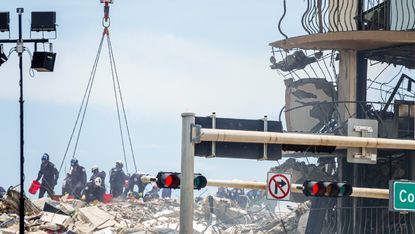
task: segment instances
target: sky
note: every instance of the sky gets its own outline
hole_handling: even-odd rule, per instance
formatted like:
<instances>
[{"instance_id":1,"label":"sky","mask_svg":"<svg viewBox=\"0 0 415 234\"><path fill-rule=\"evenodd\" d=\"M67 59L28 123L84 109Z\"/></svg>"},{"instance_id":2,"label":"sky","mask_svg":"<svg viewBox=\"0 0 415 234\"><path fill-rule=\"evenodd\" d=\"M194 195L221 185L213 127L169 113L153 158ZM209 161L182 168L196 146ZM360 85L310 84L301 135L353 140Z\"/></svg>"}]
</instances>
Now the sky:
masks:
<instances>
[{"instance_id":1,"label":"sky","mask_svg":"<svg viewBox=\"0 0 415 234\"><path fill-rule=\"evenodd\" d=\"M110 33L130 129L134 151L139 170L153 175L160 171L180 171L181 149L181 113L192 112L199 116L207 116L216 111L218 117L252 119L259 119L266 115L272 120L277 120L279 111L284 105L284 86L282 77L269 68L271 52L270 42L282 39L277 28L278 20L282 12L282 2L273 0L247 1L189 1L148 1L125 0L115 1L110 10L111 23ZM17 38L17 7L24 7L23 22L23 33L25 38L30 37L30 11L57 11L57 39L52 40L54 50L57 54L54 73L36 73L33 78L29 76L30 60L28 53L24 53L25 169L25 188L36 178L43 152L49 153L52 162L59 166L69 139L96 54L102 30L103 9L99 1L13 0L0 0L0 11L11 11L11 38ZM92 164L107 172L123 157L108 59L108 52L104 47L98 67L89 105L76 156L89 174ZM19 89L18 56L14 53L0 68L0 143L3 166L0 171L0 185L6 187L19 184ZM265 181L268 169L275 166L276 162L234 159L216 159L195 158L195 171L202 173L209 179ZM288 25L285 29L290 36L298 32ZM69 171L69 158L64 161L64 170ZM0 33L0 38L7 39L9 33ZM39 38L41 34L32 33L32 38ZM7 44L4 49L8 52L12 45ZM62 171L57 191L64 176ZM33 50L32 44L25 44L29 49ZM130 159L128 168L133 171ZM292 2L288 7L295 7Z\"/></svg>"}]
</instances>

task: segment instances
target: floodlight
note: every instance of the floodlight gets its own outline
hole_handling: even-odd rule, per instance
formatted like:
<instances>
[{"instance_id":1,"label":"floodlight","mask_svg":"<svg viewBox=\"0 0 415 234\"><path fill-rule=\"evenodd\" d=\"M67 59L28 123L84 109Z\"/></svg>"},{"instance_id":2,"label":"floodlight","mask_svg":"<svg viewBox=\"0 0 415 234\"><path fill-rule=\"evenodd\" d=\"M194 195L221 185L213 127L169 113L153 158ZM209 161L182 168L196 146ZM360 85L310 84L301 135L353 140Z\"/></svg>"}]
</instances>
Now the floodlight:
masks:
<instances>
[{"instance_id":1,"label":"floodlight","mask_svg":"<svg viewBox=\"0 0 415 234\"><path fill-rule=\"evenodd\" d=\"M55 63L56 53L50 52L43 52L35 51L33 54L31 65L31 68L39 72L53 72Z\"/></svg>"},{"instance_id":2,"label":"floodlight","mask_svg":"<svg viewBox=\"0 0 415 234\"><path fill-rule=\"evenodd\" d=\"M5 32L10 30L9 22L10 22L9 12L0 12L0 32Z\"/></svg>"},{"instance_id":3,"label":"floodlight","mask_svg":"<svg viewBox=\"0 0 415 234\"><path fill-rule=\"evenodd\" d=\"M48 32L52 31L56 31L56 12L32 12L31 15L31 31L48 31Z\"/></svg>"},{"instance_id":4,"label":"floodlight","mask_svg":"<svg viewBox=\"0 0 415 234\"><path fill-rule=\"evenodd\" d=\"M0 48L0 66L8 60L7 56L6 55L3 50L3 46L1 43Z\"/></svg>"}]
</instances>

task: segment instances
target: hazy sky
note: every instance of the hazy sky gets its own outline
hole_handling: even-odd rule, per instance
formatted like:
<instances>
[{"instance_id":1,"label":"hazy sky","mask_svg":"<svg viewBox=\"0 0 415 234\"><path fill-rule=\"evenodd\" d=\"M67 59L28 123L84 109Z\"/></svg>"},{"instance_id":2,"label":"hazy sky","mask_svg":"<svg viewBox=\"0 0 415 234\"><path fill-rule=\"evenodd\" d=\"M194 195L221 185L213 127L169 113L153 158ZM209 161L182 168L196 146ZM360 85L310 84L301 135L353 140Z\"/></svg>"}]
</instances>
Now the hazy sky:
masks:
<instances>
[{"instance_id":1,"label":"hazy sky","mask_svg":"<svg viewBox=\"0 0 415 234\"><path fill-rule=\"evenodd\" d=\"M161 170L180 171L181 113L190 111L205 117L215 111L219 117L245 118L258 119L267 114L272 120L276 120L284 101L284 86L282 78L268 66L271 48L267 44L282 38L277 29L277 23L282 11L280 1L261 0L230 1L155 1L117 0L110 10L111 22L110 33L117 64L135 152L139 170L154 174ZM0 11L11 11L11 38L17 38L17 20L16 7L24 7L23 23L25 39L29 37L30 11L57 11L58 38L52 42L57 55L54 73L37 73L33 79L29 75L30 59L28 53L24 54L26 189L37 174L42 154L47 151L51 156L51 161L57 165L61 162L92 67L102 30L101 24L103 9L98 0L75 0L71 1L41 0L33 1L1 0ZM108 51L104 48L102 53L80 142L76 157L89 173L92 165L96 164L108 173L115 161L123 158L108 60ZM0 142L3 166L0 171L0 185L7 187L19 183L19 114L18 57L13 53L7 62L0 67ZM265 181L267 169L277 163L250 160L196 158L195 170L215 179L235 179ZM0 33L0 38L8 38L8 33ZM286 32L292 32L294 27L286 27ZM69 158L64 164L69 171ZM5 44L6 52L12 47ZM64 176L61 172L59 184ZM31 37L42 36L34 33ZM32 45L25 45L33 50Z\"/></svg>"}]
</instances>

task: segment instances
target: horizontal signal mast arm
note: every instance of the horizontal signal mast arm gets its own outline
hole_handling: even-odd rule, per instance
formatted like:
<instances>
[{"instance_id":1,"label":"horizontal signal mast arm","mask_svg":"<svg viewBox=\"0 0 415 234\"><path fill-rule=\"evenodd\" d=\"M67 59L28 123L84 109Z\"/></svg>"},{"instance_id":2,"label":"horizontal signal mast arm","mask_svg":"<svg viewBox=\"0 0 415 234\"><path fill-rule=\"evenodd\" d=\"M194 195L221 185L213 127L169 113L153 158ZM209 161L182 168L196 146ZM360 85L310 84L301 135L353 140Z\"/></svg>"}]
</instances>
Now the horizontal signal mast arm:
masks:
<instances>
[{"instance_id":1,"label":"horizontal signal mast arm","mask_svg":"<svg viewBox=\"0 0 415 234\"><path fill-rule=\"evenodd\" d=\"M208 178L207 186L216 187L223 187L251 189L255 189L266 190L267 186L265 182L240 181L236 180L209 180ZM389 190L387 189L364 188L358 187L353 187L353 191L351 197L369 198L380 199L389 199ZM291 184L291 192L296 193L303 193L302 191L303 185L299 184Z\"/></svg>"},{"instance_id":2,"label":"horizontal signal mast arm","mask_svg":"<svg viewBox=\"0 0 415 234\"><path fill-rule=\"evenodd\" d=\"M225 130L221 129L210 129L202 128L200 131L200 136L196 136L197 131L193 131L193 138L200 138L200 141L229 142L252 143L277 144L309 145L333 146L337 146L363 148L372 148L395 149L415 150L415 140L404 140L380 138L372 138L358 137L344 136L324 135L293 133L262 132L256 131Z\"/></svg>"}]
</instances>

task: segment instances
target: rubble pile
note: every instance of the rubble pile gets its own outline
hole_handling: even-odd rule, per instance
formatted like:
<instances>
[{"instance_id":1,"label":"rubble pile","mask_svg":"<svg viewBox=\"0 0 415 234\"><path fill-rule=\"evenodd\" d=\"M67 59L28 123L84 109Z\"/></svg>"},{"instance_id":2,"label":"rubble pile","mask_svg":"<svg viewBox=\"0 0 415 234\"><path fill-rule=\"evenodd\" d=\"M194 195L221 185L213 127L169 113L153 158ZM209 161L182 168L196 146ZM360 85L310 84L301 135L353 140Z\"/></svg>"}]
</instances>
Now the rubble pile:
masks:
<instances>
[{"instance_id":1,"label":"rubble pile","mask_svg":"<svg viewBox=\"0 0 415 234\"><path fill-rule=\"evenodd\" d=\"M135 233L139 234L150 233L179 233L180 219L179 221L180 203L174 199L156 199L144 202L140 199L114 200L110 203L95 202L88 204L82 201L62 196L58 201L47 198L31 201L27 199L27 210L25 218L27 233L80 233ZM203 199L198 199L194 206L194 233L298 233L300 220L309 210L309 202L303 203L287 212L281 213L275 212L275 207L268 206L264 203L258 202L243 209L236 202L229 199L209 196ZM15 199L18 198L19 192L10 190L6 196L0 200L0 233L18 233L19 225L18 207Z\"/></svg>"}]
</instances>

